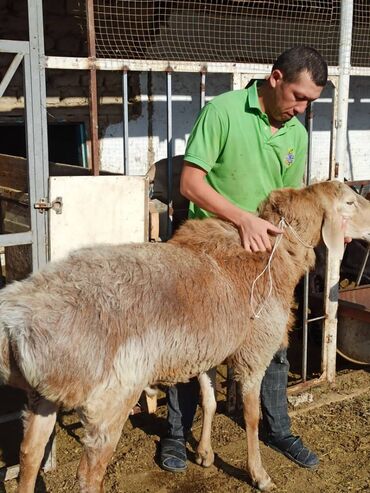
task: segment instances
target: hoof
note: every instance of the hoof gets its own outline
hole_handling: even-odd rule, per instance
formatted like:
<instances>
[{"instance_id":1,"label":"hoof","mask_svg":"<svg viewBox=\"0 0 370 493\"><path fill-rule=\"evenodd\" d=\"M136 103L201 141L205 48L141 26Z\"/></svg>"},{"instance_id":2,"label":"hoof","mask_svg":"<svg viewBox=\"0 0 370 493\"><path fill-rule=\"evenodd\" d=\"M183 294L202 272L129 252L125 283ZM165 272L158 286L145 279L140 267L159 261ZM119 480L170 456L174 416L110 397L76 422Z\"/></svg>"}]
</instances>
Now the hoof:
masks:
<instances>
[{"instance_id":1,"label":"hoof","mask_svg":"<svg viewBox=\"0 0 370 493\"><path fill-rule=\"evenodd\" d=\"M195 460L197 464L202 466L203 467L209 467L213 464L214 460L214 455L213 451L209 452L208 452L201 454L198 452L197 451Z\"/></svg>"},{"instance_id":2,"label":"hoof","mask_svg":"<svg viewBox=\"0 0 370 493\"><path fill-rule=\"evenodd\" d=\"M276 486L272 481L269 477L265 479L260 481L255 482L254 485L259 491L268 492L272 491L276 489Z\"/></svg>"}]
</instances>

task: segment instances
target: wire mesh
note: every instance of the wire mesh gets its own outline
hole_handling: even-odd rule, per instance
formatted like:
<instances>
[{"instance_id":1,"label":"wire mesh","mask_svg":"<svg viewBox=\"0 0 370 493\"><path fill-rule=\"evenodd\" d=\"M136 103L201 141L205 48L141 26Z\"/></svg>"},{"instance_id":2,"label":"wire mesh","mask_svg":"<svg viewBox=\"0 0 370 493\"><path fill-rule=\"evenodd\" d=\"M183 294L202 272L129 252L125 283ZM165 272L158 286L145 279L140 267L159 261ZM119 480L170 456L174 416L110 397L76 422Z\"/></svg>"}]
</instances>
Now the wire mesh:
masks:
<instances>
[{"instance_id":1,"label":"wire mesh","mask_svg":"<svg viewBox=\"0 0 370 493\"><path fill-rule=\"evenodd\" d=\"M270 64L285 49L298 44L307 44L317 48L332 66L338 65L341 0L160 0L94 0L97 56L103 58L120 58L136 60L173 60L215 62L262 63ZM354 9L352 65L367 68L370 64L370 2L366 0L354 0Z\"/></svg>"},{"instance_id":2,"label":"wire mesh","mask_svg":"<svg viewBox=\"0 0 370 493\"><path fill-rule=\"evenodd\" d=\"M369 0L355 0L354 4L353 23L352 44L351 65L361 67L370 67L370 4Z\"/></svg>"},{"instance_id":3,"label":"wire mesh","mask_svg":"<svg viewBox=\"0 0 370 493\"><path fill-rule=\"evenodd\" d=\"M297 44L308 44L317 48L325 57L330 65L338 65L338 55L340 15L340 0L317 0L313 1L291 0L250 1L236 0L161 0L157 1L141 0L96 0L94 3L97 53L99 57L138 59L154 59L254 63L271 63L282 50ZM362 13L358 19L363 19L363 10L369 10L364 0L361 6ZM369 26L363 25L364 37Z\"/></svg>"}]
</instances>

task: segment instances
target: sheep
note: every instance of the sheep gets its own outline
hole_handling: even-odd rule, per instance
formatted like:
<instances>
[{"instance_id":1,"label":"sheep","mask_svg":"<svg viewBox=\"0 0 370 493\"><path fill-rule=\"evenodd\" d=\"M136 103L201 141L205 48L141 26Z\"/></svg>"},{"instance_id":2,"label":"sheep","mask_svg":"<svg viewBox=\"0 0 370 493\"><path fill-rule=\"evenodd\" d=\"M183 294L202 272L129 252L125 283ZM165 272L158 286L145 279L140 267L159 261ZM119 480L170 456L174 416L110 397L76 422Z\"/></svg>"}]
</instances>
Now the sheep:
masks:
<instances>
[{"instance_id":1,"label":"sheep","mask_svg":"<svg viewBox=\"0 0 370 493\"><path fill-rule=\"evenodd\" d=\"M47 441L53 429L59 407L76 409L85 428L84 449L77 474L81 493L103 492L103 478L125 421L144 388L158 384L174 384L198 375L201 387L204 418L196 462L207 467L214 461L210 439L211 425L216 405L207 370L227 360L241 384L248 443L248 470L254 484L262 491L270 491L274 485L261 463L258 438L259 392L262 377L275 352L287 342L287 332L292 323L291 309L296 285L306 269L314 265L315 256L313 248L323 239L336 257L342 257L344 235L370 241L370 203L340 182L330 181L315 184L301 190L283 189L272 192L260 209L260 216L277 225L283 216L287 226L283 235L276 237L274 253L270 263L271 289L268 280L268 252L249 253L243 249L238 232L234 225L216 218L187 221L168 243L153 243L95 246L75 251L65 259L51 263L25 280L11 284L0 292L0 382L26 390L29 399L20 454L19 493L32 493ZM263 276L253 283L264 270Z\"/></svg>"}]
</instances>

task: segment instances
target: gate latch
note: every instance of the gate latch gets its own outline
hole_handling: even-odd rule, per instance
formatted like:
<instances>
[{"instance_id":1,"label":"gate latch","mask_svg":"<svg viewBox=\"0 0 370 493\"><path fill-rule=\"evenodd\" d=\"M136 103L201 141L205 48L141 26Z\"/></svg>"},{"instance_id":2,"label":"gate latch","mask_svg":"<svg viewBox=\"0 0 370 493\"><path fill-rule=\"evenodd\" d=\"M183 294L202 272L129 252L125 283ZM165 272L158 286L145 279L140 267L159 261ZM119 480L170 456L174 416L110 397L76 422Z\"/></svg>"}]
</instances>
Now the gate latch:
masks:
<instances>
[{"instance_id":1,"label":"gate latch","mask_svg":"<svg viewBox=\"0 0 370 493\"><path fill-rule=\"evenodd\" d=\"M46 198L41 198L34 204L34 208L39 210L40 213L44 213L44 211L48 211L48 210L52 209L57 213L55 214L60 214L62 213L63 205L62 197L56 197L56 199L51 202L52 203L48 202Z\"/></svg>"}]
</instances>

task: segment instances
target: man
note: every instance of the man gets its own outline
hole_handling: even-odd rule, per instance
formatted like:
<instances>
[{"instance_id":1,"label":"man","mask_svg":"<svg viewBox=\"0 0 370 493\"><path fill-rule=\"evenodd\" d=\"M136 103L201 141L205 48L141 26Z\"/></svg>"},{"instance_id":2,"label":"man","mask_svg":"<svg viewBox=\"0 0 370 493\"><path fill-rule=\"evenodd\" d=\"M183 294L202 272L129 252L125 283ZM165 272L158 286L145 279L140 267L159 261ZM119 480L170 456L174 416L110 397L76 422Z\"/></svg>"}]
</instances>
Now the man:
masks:
<instances>
[{"instance_id":1,"label":"man","mask_svg":"<svg viewBox=\"0 0 370 493\"><path fill-rule=\"evenodd\" d=\"M197 120L188 141L181 179L181 193L191 201L189 217L202 218L214 215L232 222L237 226L244 248L249 252L271 251L269 236L283 233L280 229L255 215L258 206L273 189L288 187L298 188L302 185L307 149L307 134L305 128L295 117L305 111L308 104L319 97L327 81L327 64L315 49L305 46L296 46L282 53L273 65L270 76L264 81L257 81L246 89L228 92L215 98L204 107ZM300 438L292 434L288 414L286 392L289 365L285 350L279 350L267 370L261 386L261 403L265 443L303 467L312 468L319 463L318 457L303 444ZM186 436L191 427L197 404L198 394L197 381L193 380L187 384L180 384L168 390L168 436L161 441L160 465L165 469L174 472L184 471L186 467Z\"/></svg>"}]
</instances>

